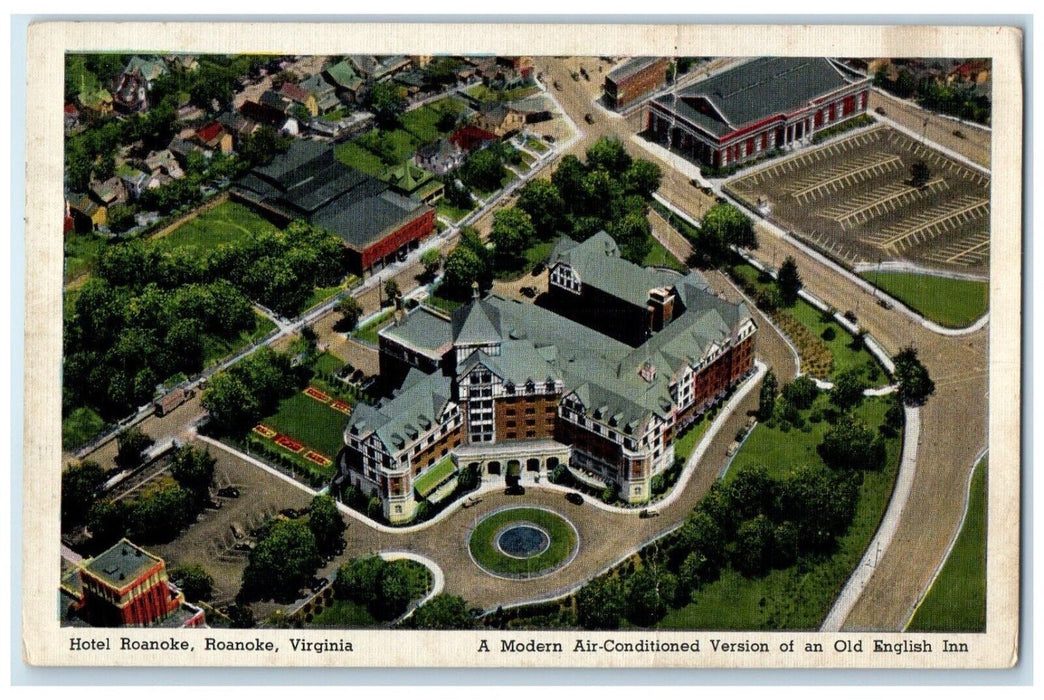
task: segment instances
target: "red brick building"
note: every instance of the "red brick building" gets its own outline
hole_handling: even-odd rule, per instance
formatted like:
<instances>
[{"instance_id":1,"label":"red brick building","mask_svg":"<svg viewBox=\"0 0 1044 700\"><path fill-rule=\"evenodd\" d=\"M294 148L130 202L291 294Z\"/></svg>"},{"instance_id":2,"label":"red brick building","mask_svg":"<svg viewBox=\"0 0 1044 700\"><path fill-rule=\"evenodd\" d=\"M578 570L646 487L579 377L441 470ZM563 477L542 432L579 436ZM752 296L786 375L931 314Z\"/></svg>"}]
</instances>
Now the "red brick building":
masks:
<instances>
[{"instance_id":1,"label":"red brick building","mask_svg":"<svg viewBox=\"0 0 1044 700\"><path fill-rule=\"evenodd\" d=\"M125 538L96 557L82 562L78 570L78 579L63 586L63 592L74 600L73 607L76 617L90 625L101 627L121 627L166 626L189 627L206 626L203 610L186 603L184 596L168 579L164 561L130 542Z\"/></svg>"},{"instance_id":2,"label":"red brick building","mask_svg":"<svg viewBox=\"0 0 1044 700\"><path fill-rule=\"evenodd\" d=\"M693 160L714 167L725 167L757 158L768 151L810 143L817 131L865 113L871 81L867 76L833 59L778 57L754 59L674 93L661 96L649 102L646 108L645 125L661 142L668 143Z\"/></svg>"},{"instance_id":3,"label":"red brick building","mask_svg":"<svg viewBox=\"0 0 1044 700\"><path fill-rule=\"evenodd\" d=\"M607 106L619 110L628 107L647 95L661 88L666 82L670 61L667 57L636 57L609 72L604 80L603 89Z\"/></svg>"}]
</instances>

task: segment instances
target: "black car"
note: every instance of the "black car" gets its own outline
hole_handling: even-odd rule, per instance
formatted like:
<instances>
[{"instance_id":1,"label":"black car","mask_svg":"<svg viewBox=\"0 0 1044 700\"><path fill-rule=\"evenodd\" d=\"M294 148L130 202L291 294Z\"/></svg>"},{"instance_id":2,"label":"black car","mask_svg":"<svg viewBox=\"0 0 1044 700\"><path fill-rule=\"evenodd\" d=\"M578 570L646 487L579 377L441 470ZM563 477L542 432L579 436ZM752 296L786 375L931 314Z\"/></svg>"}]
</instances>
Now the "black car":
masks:
<instances>
[{"instance_id":1,"label":"black car","mask_svg":"<svg viewBox=\"0 0 1044 700\"><path fill-rule=\"evenodd\" d=\"M593 124L594 120L591 114L587 113L584 117L585 121L589 124Z\"/></svg>"},{"instance_id":2,"label":"black car","mask_svg":"<svg viewBox=\"0 0 1044 700\"><path fill-rule=\"evenodd\" d=\"M584 500L581 494L575 492L571 492L566 495L566 500L572 504L577 505L583 505Z\"/></svg>"},{"instance_id":3,"label":"black car","mask_svg":"<svg viewBox=\"0 0 1044 700\"><path fill-rule=\"evenodd\" d=\"M525 495L525 488L520 485L515 484L506 488L504 494L510 496L520 496Z\"/></svg>"}]
</instances>

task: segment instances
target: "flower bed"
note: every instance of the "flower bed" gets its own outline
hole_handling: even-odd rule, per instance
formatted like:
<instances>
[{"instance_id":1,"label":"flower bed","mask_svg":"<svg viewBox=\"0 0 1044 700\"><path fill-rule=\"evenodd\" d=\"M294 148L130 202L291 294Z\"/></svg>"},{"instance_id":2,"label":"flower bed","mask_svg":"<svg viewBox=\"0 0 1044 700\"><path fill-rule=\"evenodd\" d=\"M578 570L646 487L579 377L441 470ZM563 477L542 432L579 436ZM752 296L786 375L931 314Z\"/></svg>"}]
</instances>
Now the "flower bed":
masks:
<instances>
[{"instance_id":1,"label":"flower bed","mask_svg":"<svg viewBox=\"0 0 1044 700\"><path fill-rule=\"evenodd\" d=\"M310 397L324 404L330 403L331 397L316 388L309 386L302 392Z\"/></svg>"},{"instance_id":2,"label":"flower bed","mask_svg":"<svg viewBox=\"0 0 1044 700\"><path fill-rule=\"evenodd\" d=\"M332 460L317 452L310 450L303 454L305 458L321 466L329 466L332 464Z\"/></svg>"},{"instance_id":3,"label":"flower bed","mask_svg":"<svg viewBox=\"0 0 1044 700\"><path fill-rule=\"evenodd\" d=\"M278 445L296 454L300 452L303 448L302 444L284 435L278 435L273 441Z\"/></svg>"},{"instance_id":4,"label":"flower bed","mask_svg":"<svg viewBox=\"0 0 1044 700\"><path fill-rule=\"evenodd\" d=\"M252 431L266 438L271 439L277 435L276 431L261 424L257 424Z\"/></svg>"},{"instance_id":5,"label":"flower bed","mask_svg":"<svg viewBox=\"0 0 1044 700\"><path fill-rule=\"evenodd\" d=\"M330 405L331 408L340 412L346 415L350 415L352 411L352 405L342 400L334 400Z\"/></svg>"}]
</instances>

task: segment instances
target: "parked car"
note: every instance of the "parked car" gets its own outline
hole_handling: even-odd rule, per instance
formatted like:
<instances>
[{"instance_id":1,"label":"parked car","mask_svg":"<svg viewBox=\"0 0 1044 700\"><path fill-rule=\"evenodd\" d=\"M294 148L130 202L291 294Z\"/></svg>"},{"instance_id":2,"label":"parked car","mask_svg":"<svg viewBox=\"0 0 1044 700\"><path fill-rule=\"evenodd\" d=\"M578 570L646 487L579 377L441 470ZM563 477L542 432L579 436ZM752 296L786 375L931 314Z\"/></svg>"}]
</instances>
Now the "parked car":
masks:
<instances>
[{"instance_id":1,"label":"parked car","mask_svg":"<svg viewBox=\"0 0 1044 700\"><path fill-rule=\"evenodd\" d=\"M585 121L589 124L593 124L594 120L591 114L590 113L586 113L584 117Z\"/></svg>"},{"instance_id":2,"label":"parked car","mask_svg":"<svg viewBox=\"0 0 1044 700\"><path fill-rule=\"evenodd\" d=\"M582 505L584 502L582 495L576 492L571 492L566 495L566 500L570 503L576 505Z\"/></svg>"}]
</instances>

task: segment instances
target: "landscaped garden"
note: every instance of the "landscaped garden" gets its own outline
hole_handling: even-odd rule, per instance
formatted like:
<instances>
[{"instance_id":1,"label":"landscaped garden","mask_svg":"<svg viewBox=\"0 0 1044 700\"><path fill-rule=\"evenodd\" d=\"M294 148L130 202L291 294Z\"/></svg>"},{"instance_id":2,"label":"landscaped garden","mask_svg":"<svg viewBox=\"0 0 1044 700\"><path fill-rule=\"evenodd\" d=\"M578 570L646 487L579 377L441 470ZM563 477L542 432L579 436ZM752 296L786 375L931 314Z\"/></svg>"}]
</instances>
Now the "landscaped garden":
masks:
<instances>
[{"instance_id":1,"label":"landscaped garden","mask_svg":"<svg viewBox=\"0 0 1044 700\"><path fill-rule=\"evenodd\" d=\"M976 466L972 478L968 509L958 537L943 567L916 611L906 630L913 632L984 632L986 627L986 546L987 490L986 486L987 464L986 459Z\"/></svg>"},{"instance_id":2,"label":"landscaped garden","mask_svg":"<svg viewBox=\"0 0 1044 700\"><path fill-rule=\"evenodd\" d=\"M482 103L491 102L501 102L517 100L534 95L541 90L537 85L525 85L518 87L505 90L496 90L484 85L475 85L467 89L467 94Z\"/></svg>"},{"instance_id":3,"label":"landscaped garden","mask_svg":"<svg viewBox=\"0 0 1044 700\"><path fill-rule=\"evenodd\" d=\"M487 516L476 525L469 538L469 550L477 565L488 573L515 578L527 578L545 575L567 564L575 554L580 544L575 528L562 516L542 508L518 507L497 511Z\"/></svg>"},{"instance_id":4,"label":"landscaped garden","mask_svg":"<svg viewBox=\"0 0 1044 700\"><path fill-rule=\"evenodd\" d=\"M353 333L353 337L361 341L373 344L377 344L378 340L378 331L386 325L390 323L394 313L394 309L388 309L357 329Z\"/></svg>"},{"instance_id":5,"label":"landscaped garden","mask_svg":"<svg viewBox=\"0 0 1044 700\"><path fill-rule=\"evenodd\" d=\"M641 265L647 266L666 267L683 272L687 271L685 265L680 261L656 239L652 238L651 247Z\"/></svg>"},{"instance_id":6,"label":"landscaped garden","mask_svg":"<svg viewBox=\"0 0 1044 700\"><path fill-rule=\"evenodd\" d=\"M864 272L861 276L885 292L928 319L948 327L956 328L968 326L988 311L988 285L987 281L956 279L919 274L888 272Z\"/></svg>"}]
</instances>

